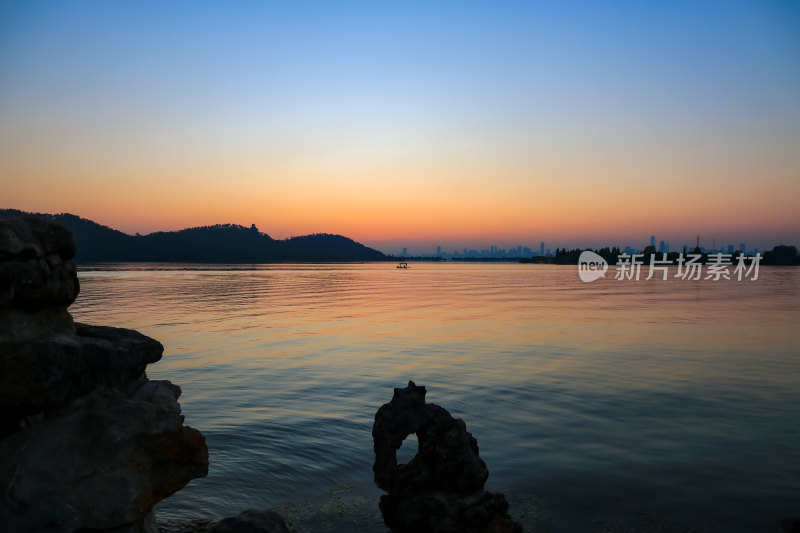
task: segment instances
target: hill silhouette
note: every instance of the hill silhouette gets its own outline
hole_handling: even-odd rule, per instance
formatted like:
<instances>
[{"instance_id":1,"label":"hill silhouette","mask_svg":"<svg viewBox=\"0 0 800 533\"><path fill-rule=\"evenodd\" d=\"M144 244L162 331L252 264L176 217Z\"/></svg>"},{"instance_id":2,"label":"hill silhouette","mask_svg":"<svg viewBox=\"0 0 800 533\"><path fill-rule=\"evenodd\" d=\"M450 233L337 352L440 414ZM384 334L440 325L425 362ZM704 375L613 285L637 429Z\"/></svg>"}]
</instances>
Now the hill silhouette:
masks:
<instances>
[{"instance_id":1,"label":"hill silhouette","mask_svg":"<svg viewBox=\"0 0 800 533\"><path fill-rule=\"evenodd\" d=\"M30 213L14 209L0 209L0 218L23 217L28 216L52 221L64 225L74 233L78 249L75 262L190 262L235 263L354 261L379 261L388 259L384 254L343 236L322 233L280 240L274 239L253 225L249 227L233 224L222 224L165 232L156 232L146 235L131 235L69 213L57 214Z\"/></svg>"}]
</instances>

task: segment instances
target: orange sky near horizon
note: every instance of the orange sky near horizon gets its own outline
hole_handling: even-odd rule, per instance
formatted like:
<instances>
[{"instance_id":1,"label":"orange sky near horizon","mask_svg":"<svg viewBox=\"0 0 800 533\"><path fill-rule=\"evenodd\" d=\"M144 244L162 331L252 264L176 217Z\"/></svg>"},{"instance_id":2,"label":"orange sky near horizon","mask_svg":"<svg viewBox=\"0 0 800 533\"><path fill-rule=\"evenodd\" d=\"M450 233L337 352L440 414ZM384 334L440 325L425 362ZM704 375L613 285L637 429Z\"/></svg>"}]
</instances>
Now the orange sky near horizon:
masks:
<instances>
[{"instance_id":1,"label":"orange sky near horizon","mask_svg":"<svg viewBox=\"0 0 800 533\"><path fill-rule=\"evenodd\" d=\"M455 156L452 163L433 169L402 169L403 165L387 164L383 173L379 168L357 171L310 173L285 182L258 179L259 170L254 170L252 179L240 175L220 180L213 176L231 174L230 170L206 166L199 170L184 170L183 180L158 171L158 163L143 172L144 180L133 169L125 180L105 180L103 175L118 175L127 171L114 165L85 169L81 177L62 177L67 166L59 163L52 169L16 168L13 174L26 176L38 171L40 177L18 180L4 190L4 206L43 212L70 212L132 234L222 223L254 224L276 239L316 232L339 233L365 243L381 243L381 247L438 243L479 247L491 244L537 246L538 242L634 245L646 241L652 233L692 240L695 233L736 241L774 234L778 240L791 237L800 225L800 210L796 210L796 197L785 193L795 187L790 168L773 172L769 180L748 179L756 173L740 161L733 161L727 169L716 163L714 171L725 176L694 179L677 168L637 169L628 161L609 166L593 165L592 179L584 179L581 168L542 168L537 172L533 163L515 168L480 168L479 164L466 165ZM57 175L59 179L42 179L46 174ZM262 174L272 174L267 165Z\"/></svg>"}]
</instances>

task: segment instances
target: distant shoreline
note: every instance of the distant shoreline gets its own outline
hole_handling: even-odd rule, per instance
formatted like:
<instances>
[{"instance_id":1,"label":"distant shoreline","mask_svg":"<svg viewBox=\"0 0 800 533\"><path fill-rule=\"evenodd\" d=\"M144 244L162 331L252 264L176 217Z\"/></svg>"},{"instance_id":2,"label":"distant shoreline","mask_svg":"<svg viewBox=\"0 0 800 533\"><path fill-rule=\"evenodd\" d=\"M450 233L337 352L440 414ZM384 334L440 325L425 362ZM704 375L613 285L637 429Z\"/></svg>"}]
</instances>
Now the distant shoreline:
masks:
<instances>
[{"instance_id":1,"label":"distant shoreline","mask_svg":"<svg viewBox=\"0 0 800 533\"><path fill-rule=\"evenodd\" d=\"M220 224L166 232L156 232L146 235L130 235L87 219L68 213L57 214L31 213L13 209L0 209L0 218L21 218L30 217L56 223L69 229L74 235L78 250L74 263L105 262L165 262L188 263L249 263L334 261L339 262L377 261L393 260L380 251L373 249L344 236L320 233L278 240L261 231L254 225L249 227L233 224Z\"/></svg>"},{"instance_id":2,"label":"distant shoreline","mask_svg":"<svg viewBox=\"0 0 800 533\"><path fill-rule=\"evenodd\" d=\"M600 249L556 249L554 254L525 257L445 257L436 255L410 256L386 254L344 236L324 233L319 233L278 240L261 231L254 225L249 227L233 224L220 224L166 232L156 232L145 235L131 235L69 213L53 214L27 212L15 209L0 209L0 218L31 217L58 223L73 232L79 250L73 261L77 264L98 263L270 264L303 263L344 263L404 261L409 262L448 262L554 264L577 265L581 253L588 250L597 253L610 265L616 264L623 251L617 247L607 247ZM800 265L800 257L795 246L779 245L761 255L761 265ZM634 251L645 266L650 264L651 258L661 261L665 257L652 246L648 246L642 252ZM699 264L705 264L720 251L706 251L697 248L682 253L699 255ZM681 256L679 252L665 253L668 264L677 265ZM734 263L743 252L737 250L724 255Z\"/></svg>"}]
</instances>

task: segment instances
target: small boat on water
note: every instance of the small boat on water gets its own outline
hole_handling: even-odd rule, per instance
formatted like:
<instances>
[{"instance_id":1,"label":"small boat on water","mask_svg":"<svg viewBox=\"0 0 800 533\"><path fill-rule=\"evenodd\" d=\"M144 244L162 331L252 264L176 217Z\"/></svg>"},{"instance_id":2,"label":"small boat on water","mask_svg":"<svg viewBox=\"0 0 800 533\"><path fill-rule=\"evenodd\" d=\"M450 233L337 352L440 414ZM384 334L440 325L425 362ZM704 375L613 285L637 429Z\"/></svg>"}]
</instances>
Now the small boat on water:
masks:
<instances>
[{"instance_id":1,"label":"small boat on water","mask_svg":"<svg viewBox=\"0 0 800 533\"><path fill-rule=\"evenodd\" d=\"M396 268L401 269L408 269L408 263L406 262L400 262L397 266Z\"/></svg>"}]
</instances>

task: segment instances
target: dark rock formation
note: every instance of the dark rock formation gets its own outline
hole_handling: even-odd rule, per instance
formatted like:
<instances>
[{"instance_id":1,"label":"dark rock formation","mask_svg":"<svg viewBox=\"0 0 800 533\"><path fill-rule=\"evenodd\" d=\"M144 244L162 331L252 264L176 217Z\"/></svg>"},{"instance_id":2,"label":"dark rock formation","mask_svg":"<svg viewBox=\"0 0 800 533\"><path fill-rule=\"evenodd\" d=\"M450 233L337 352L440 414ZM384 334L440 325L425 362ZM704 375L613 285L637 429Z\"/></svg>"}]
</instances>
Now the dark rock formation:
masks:
<instances>
[{"instance_id":1,"label":"dark rock formation","mask_svg":"<svg viewBox=\"0 0 800 533\"><path fill-rule=\"evenodd\" d=\"M2 343L2 355L0 359L0 403L3 407L4 422L0 422L0 437L22 428L26 418L64 406L101 388L112 388L130 394L145 382L145 369L148 364L160 360L163 348L160 343L132 330L76 324L74 331L53 333L24 341L13 341Z\"/></svg>"},{"instance_id":2,"label":"dark rock formation","mask_svg":"<svg viewBox=\"0 0 800 533\"><path fill-rule=\"evenodd\" d=\"M800 533L800 517L794 517L792 518L788 518L781 521L782 528L785 533Z\"/></svg>"},{"instance_id":3,"label":"dark rock formation","mask_svg":"<svg viewBox=\"0 0 800 533\"><path fill-rule=\"evenodd\" d=\"M467 430L464 421L454 418L441 406L425 403L426 389L410 381L406 389L395 388L391 402L383 405L376 413L372 433L374 442L375 462L373 467L375 483L388 494L382 496L379 505L386 525L397 532L477 533L482 532L522 532L521 526L512 521L507 513L508 505L503 495L484 491L484 484L488 476L488 469L480 458L477 441ZM413 433L417 435L419 446L418 454L407 464L398 464L396 453L405 438Z\"/></svg>"},{"instance_id":4,"label":"dark rock formation","mask_svg":"<svg viewBox=\"0 0 800 533\"><path fill-rule=\"evenodd\" d=\"M153 505L183 487L189 480L207 475L208 452L203 435L184 424L177 399L181 389L166 381L149 381L145 373L146 365L159 360L164 348L156 341L131 330L74 324L67 308L78 295L79 287L74 263L75 243L69 230L43 219L0 219L0 522L4 531L71 532L79 529L148 532L157 532Z\"/></svg>"},{"instance_id":5,"label":"dark rock formation","mask_svg":"<svg viewBox=\"0 0 800 533\"><path fill-rule=\"evenodd\" d=\"M248 510L238 515L218 520L201 519L184 522L172 522L159 524L160 533L290 533L282 517L277 512L262 510Z\"/></svg>"},{"instance_id":6,"label":"dark rock formation","mask_svg":"<svg viewBox=\"0 0 800 533\"><path fill-rule=\"evenodd\" d=\"M75 242L68 229L34 218L6 219L0 226L0 308L16 308L32 310L58 306L65 308L72 303L77 296L79 290L75 267L71 260L76 250Z\"/></svg>"},{"instance_id":7,"label":"dark rock formation","mask_svg":"<svg viewBox=\"0 0 800 533\"><path fill-rule=\"evenodd\" d=\"M38 219L4 219L0 225L0 342L11 340L22 341L32 339L43 333L58 330L71 331L73 326L71 318L66 310L78 295L79 289L75 266L71 260L75 253L75 241L67 229Z\"/></svg>"}]
</instances>

